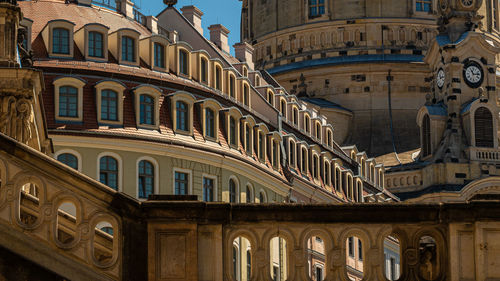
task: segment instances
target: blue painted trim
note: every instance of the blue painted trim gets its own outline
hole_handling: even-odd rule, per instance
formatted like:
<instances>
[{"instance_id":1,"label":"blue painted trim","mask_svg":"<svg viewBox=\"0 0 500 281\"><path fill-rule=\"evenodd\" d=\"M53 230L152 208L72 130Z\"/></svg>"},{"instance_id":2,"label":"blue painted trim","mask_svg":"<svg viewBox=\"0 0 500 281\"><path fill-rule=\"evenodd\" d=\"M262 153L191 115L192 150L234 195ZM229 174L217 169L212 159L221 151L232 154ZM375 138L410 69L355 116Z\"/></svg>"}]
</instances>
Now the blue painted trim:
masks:
<instances>
[{"instance_id":1,"label":"blue painted trim","mask_svg":"<svg viewBox=\"0 0 500 281\"><path fill-rule=\"evenodd\" d=\"M375 55L364 55L342 56L332 57L313 60L309 60L298 62L293 63L272 68L267 71L271 74L276 74L308 68L335 65L369 63L392 62L400 63L419 62L423 62L424 55L413 55L391 54L377 54Z\"/></svg>"},{"instance_id":2,"label":"blue painted trim","mask_svg":"<svg viewBox=\"0 0 500 281\"><path fill-rule=\"evenodd\" d=\"M85 123L81 121L73 121L57 120L56 118L55 123L58 124L69 124L78 125L82 125Z\"/></svg>"}]
</instances>

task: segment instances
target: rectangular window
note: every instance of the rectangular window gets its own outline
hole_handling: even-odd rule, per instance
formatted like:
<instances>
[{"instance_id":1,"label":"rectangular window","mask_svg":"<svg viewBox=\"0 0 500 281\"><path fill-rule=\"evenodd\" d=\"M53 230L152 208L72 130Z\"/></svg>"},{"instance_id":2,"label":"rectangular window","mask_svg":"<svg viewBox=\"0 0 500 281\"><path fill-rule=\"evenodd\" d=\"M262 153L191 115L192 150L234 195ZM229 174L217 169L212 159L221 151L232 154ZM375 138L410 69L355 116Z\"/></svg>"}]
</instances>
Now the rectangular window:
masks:
<instances>
[{"instance_id":1,"label":"rectangular window","mask_svg":"<svg viewBox=\"0 0 500 281\"><path fill-rule=\"evenodd\" d=\"M362 242L359 238L358 241L358 257L361 262L363 259L363 251Z\"/></svg>"},{"instance_id":2,"label":"rectangular window","mask_svg":"<svg viewBox=\"0 0 500 281\"><path fill-rule=\"evenodd\" d=\"M313 18L318 17L324 14L325 14L325 0L309 0L309 18Z\"/></svg>"},{"instance_id":3,"label":"rectangular window","mask_svg":"<svg viewBox=\"0 0 500 281\"><path fill-rule=\"evenodd\" d=\"M186 195L188 194L189 178L188 179L189 175L188 173L181 172L177 172L176 170L175 175L175 195Z\"/></svg>"},{"instance_id":4,"label":"rectangular window","mask_svg":"<svg viewBox=\"0 0 500 281\"><path fill-rule=\"evenodd\" d=\"M206 137L215 138L215 114L213 110L208 108L206 109L205 120L205 131Z\"/></svg>"},{"instance_id":5,"label":"rectangular window","mask_svg":"<svg viewBox=\"0 0 500 281\"><path fill-rule=\"evenodd\" d=\"M165 68L165 47L162 45L158 43L154 43L154 63L156 67L161 68Z\"/></svg>"},{"instance_id":6,"label":"rectangular window","mask_svg":"<svg viewBox=\"0 0 500 281\"><path fill-rule=\"evenodd\" d=\"M248 154L250 154L252 153L251 144L251 139L250 135L251 135L250 127L247 123L247 125L245 125L245 137L246 141L245 146L246 144L246 150Z\"/></svg>"},{"instance_id":7,"label":"rectangular window","mask_svg":"<svg viewBox=\"0 0 500 281\"><path fill-rule=\"evenodd\" d=\"M70 54L69 39L69 30L62 28L54 28L53 31L53 47L52 52L55 54Z\"/></svg>"},{"instance_id":8,"label":"rectangular window","mask_svg":"<svg viewBox=\"0 0 500 281\"><path fill-rule=\"evenodd\" d=\"M153 125L155 124L154 117L154 98L150 96L146 95L141 95L140 98L140 124Z\"/></svg>"},{"instance_id":9,"label":"rectangular window","mask_svg":"<svg viewBox=\"0 0 500 281\"><path fill-rule=\"evenodd\" d=\"M180 73L185 75L189 75L188 68L188 55L186 51L181 51L183 50L179 51L179 69Z\"/></svg>"},{"instance_id":10,"label":"rectangular window","mask_svg":"<svg viewBox=\"0 0 500 281\"><path fill-rule=\"evenodd\" d=\"M118 98L117 100L118 95L115 91L109 90L103 90L101 93L101 120L105 120L116 121L118 120L117 116L118 102Z\"/></svg>"},{"instance_id":11,"label":"rectangular window","mask_svg":"<svg viewBox=\"0 0 500 281\"><path fill-rule=\"evenodd\" d=\"M205 59L201 59L201 66L200 64L201 70L201 82L207 83L208 80L207 75L207 61Z\"/></svg>"},{"instance_id":12,"label":"rectangular window","mask_svg":"<svg viewBox=\"0 0 500 281\"><path fill-rule=\"evenodd\" d=\"M232 117L230 117L230 121L229 132L230 143L232 146L236 146L237 145L236 132L236 122L234 118Z\"/></svg>"},{"instance_id":13,"label":"rectangular window","mask_svg":"<svg viewBox=\"0 0 500 281\"><path fill-rule=\"evenodd\" d=\"M431 10L432 4L432 0L416 0L416 11L423 12L430 12Z\"/></svg>"},{"instance_id":14,"label":"rectangular window","mask_svg":"<svg viewBox=\"0 0 500 281\"><path fill-rule=\"evenodd\" d=\"M262 133L260 132L258 133L259 149L259 159L263 161L264 159L265 161L264 154L264 137Z\"/></svg>"},{"instance_id":15,"label":"rectangular window","mask_svg":"<svg viewBox=\"0 0 500 281\"><path fill-rule=\"evenodd\" d=\"M204 177L203 180L203 201L207 202L211 202L214 201L214 187L215 180L210 178Z\"/></svg>"},{"instance_id":16,"label":"rectangular window","mask_svg":"<svg viewBox=\"0 0 500 281\"><path fill-rule=\"evenodd\" d=\"M135 56L135 42L133 38L125 36L123 36L122 39L122 59L123 61L134 62L136 61Z\"/></svg>"},{"instance_id":17,"label":"rectangular window","mask_svg":"<svg viewBox=\"0 0 500 281\"><path fill-rule=\"evenodd\" d=\"M278 142L274 141L272 141L273 145L273 167L275 167L277 169L279 165L278 159L279 155Z\"/></svg>"},{"instance_id":18,"label":"rectangular window","mask_svg":"<svg viewBox=\"0 0 500 281\"><path fill-rule=\"evenodd\" d=\"M103 36L101 33L97 32L89 32L89 38L88 45L89 43L88 50L88 55L91 57L103 58L104 57L103 50Z\"/></svg>"},{"instance_id":19,"label":"rectangular window","mask_svg":"<svg viewBox=\"0 0 500 281\"><path fill-rule=\"evenodd\" d=\"M59 88L59 117L70 117L74 118L78 117L78 89L70 86L64 86Z\"/></svg>"}]
</instances>

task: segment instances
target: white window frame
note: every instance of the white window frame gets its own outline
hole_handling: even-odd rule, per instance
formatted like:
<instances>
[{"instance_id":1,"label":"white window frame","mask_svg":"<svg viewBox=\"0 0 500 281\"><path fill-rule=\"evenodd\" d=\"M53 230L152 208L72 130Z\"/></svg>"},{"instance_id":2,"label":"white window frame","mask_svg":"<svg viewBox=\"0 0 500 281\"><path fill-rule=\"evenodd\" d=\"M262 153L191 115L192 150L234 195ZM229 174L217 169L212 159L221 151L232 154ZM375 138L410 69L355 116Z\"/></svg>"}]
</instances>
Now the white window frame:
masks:
<instances>
[{"instance_id":1,"label":"white window frame","mask_svg":"<svg viewBox=\"0 0 500 281\"><path fill-rule=\"evenodd\" d=\"M148 200L143 198L139 198L139 163L144 160L152 163L154 167L154 181L153 194L159 194L159 165L156 159L153 158L149 156L142 156L136 160L136 178L135 176L136 183L136 193L135 197L139 200L143 201Z\"/></svg>"},{"instance_id":2,"label":"white window frame","mask_svg":"<svg viewBox=\"0 0 500 281\"><path fill-rule=\"evenodd\" d=\"M81 172L82 170L82 158L81 154L77 151L72 149L66 148L64 149L58 150L54 155L54 159L58 160L57 159L59 155L68 153L73 155L77 157L77 161L78 167L77 171Z\"/></svg>"},{"instance_id":3,"label":"white window frame","mask_svg":"<svg viewBox=\"0 0 500 281\"><path fill-rule=\"evenodd\" d=\"M193 195L193 189L192 170L188 169L181 168L177 167L174 167L172 171L172 195L175 195L175 173L178 172L182 173L186 173L189 175L188 178L189 179L188 186L188 194L186 195Z\"/></svg>"},{"instance_id":4,"label":"white window frame","mask_svg":"<svg viewBox=\"0 0 500 281\"><path fill-rule=\"evenodd\" d=\"M98 154L97 159L97 169L96 178L99 183L100 181L100 160L102 157L109 156L114 158L117 160L118 164L118 192L123 192L123 164L122 157L118 154L114 152L106 151ZM110 187L109 187L109 188L113 189Z\"/></svg>"}]
</instances>

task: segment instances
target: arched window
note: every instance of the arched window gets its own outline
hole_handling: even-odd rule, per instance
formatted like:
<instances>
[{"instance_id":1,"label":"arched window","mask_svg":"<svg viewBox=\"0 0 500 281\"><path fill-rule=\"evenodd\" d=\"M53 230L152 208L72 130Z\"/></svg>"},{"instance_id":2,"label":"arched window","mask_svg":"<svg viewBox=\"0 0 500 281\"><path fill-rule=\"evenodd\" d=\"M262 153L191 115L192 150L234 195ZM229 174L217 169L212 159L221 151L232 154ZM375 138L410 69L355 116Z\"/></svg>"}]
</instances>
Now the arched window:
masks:
<instances>
[{"instance_id":1,"label":"arched window","mask_svg":"<svg viewBox=\"0 0 500 281\"><path fill-rule=\"evenodd\" d=\"M265 193L266 192L262 190L259 194L259 199L260 203L266 203L267 199L267 197Z\"/></svg>"},{"instance_id":2,"label":"arched window","mask_svg":"<svg viewBox=\"0 0 500 281\"><path fill-rule=\"evenodd\" d=\"M259 131L258 135L259 147L259 159L262 161L266 160L265 159L265 148L264 135L263 133Z\"/></svg>"},{"instance_id":3,"label":"arched window","mask_svg":"<svg viewBox=\"0 0 500 281\"><path fill-rule=\"evenodd\" d=\"M154 117L154 98L148 95L141 95L140 98L140 124L153 125L155 124Z\"/></svg>"},{"instance_id":4,"label":"arched window","mask_svg":"<svg viewBox=\"0 0 500 281\"><path fill-rule=\"evenodd\" d=\"M144 160L143 160L139 162L139 175L138 179L139 191L139 198L143 199L147 199L149 195L154 193L154 167L152 163L148 161Z\"/></svg>"},{"instance_id":5,"label":"arched window","mask_svg":"<svg viewBox=\"0 0 500 281\"><path fill-rule=\"evenodd\" d=\"M316 125L316 138L319 139L321 138L321 124L317 122Z\"/></svg>"},{"instance_id":6,"label":"arched window","mask_svg":"<svg viewBox=\"0 0 500 281\"><path fill-rule=\"evenodd\" d=\"M250 280L251 278L251 252L249 248L246 253L247 259L247 280Z\"/></svg>"},{"instance_id":7,"label":"arched window","mask_svg":"<svg viewBox=\"0 0 500 281\"><path fill-rule=\"evenodd\" d=\"M74 87L70 86L63 86L59 88L59 117L78 117L78 106L79 108L78 99L78 89Z\"/></svg>"},{"instance_id":8,"label":"arched window","mask_svg":"<svg viewBox=\"0 0 500 281\"><path fill-rule=\"evenodd\" d=\"M331 176L330 169L330 165L328 161L324 161L324 168L323 177L323 181L325 185L330 185L330 174Z\"/></svg>"},{"instance_id":9,"label":"arched window","mask_svg":"<svg viewBox=\"0 0 500 281\"><path fill-rule=\"evenodd\" d=\"M310 133L310 118L307 114L304 119L305 124L304 125L304 130L307 132L305 133Z\"/></svg>"},{"instance_id":10,"label":"arched window","mask_svg":"<svg viewBox=\"0 0 500 281\"><path fill-rule=\"evenodd\" d=\"M187 75L185 76L189 75L188 66L188 55L187 51L181 50L179 52L179 70L180 74Z\"/></svg>"},{"instance_id":11,"label":"arched window","mask_svg":"<svg viewBox=\"0 0 500 281\"><path fill-rule=\"evenodd\" d=\"M315 155L313 156L313 160L312 175L314 179L317 179L318 177L318 164L319 160L317 155Z\"/></svg>"},{"instance_id":12,"label":"arched window","mask_svg":"<svg viewBox=\"0 0 500 281\"><path fill-rule=\"evenodd\" d=\"M325 12L325 0L309 0L309 18L313 18L318 17L324 14Z\"/></svg>"},{"instance_id":13,"label":"arched window","mask_svg":"<svg viewBox=\"0 0 500 281\"><path fill-rule=\"evenodd\" d=\"M122 50L122 61L134 62L136 61L135 54L135 40L132 38L127 36L123 36L122 39L122 46L121 44Z\"/></svg>"},{"instance_id":14,"label":"arched window","mask_svg":"<svg viewBox=\"0 0 500 281\"><path fill-rule=\"evenodd\" d=\"M118 94L116 91L110 90L102 90L101 93L101 120L117 121L118 119Z\"/></svg>"},{"instance_id":15,"label":"arched window","mask_svg":"<svg viewBox=\"0 0 500 281\"><path fill-rule=\"evenodd\" d=\"M278 169L279 165L279 145L278 141L272 141L272 146L273 150L272 155L273 153L272 166L276 169Z\"/></svg>"},{"instance_id":16,"label":"arched window","mask_svg":"<svg viewBox=\"0 0 500 281\"><path fill-rule=\"evenodd\" d=\"M103 47L104 49L103 38L103 34L99 32L92 31L87 35L89 36L88 43L88 52L89 52L88 56L93 57L100 58L104 58L104 54Z\"/></svg>"},{"instance_id":17,"label":"arched window","mask_svg":"<svg viewBox=\"0 0 500 281\"><path fill-rule=\"evenodd\" d=\"M222 90L222 72L221 68L217 66L216 68L215 75L215 85L217 90Z\"/></svg>"},{"instance_id":18,"label":"arched window","mask_svg":"<svg viewBox=\"0 0 500 281\"><path fill-rule=\"evenodd\" d=\"M75 155L68 153L64 153L57 156L57 160L76 170L78 169L78 159Z\"/></svg>"},{"instance_id":19,"label":"arched window","mask_svg":"<svg viewBox=\"0 0 500 281\"><path fill-rule=\"evenodd\" d=\"M336 168L335 171L335 186L336 190L340 190L341 184L341 172L339 168Z\"/></svg>"},{"instance_id":20,"label":"arched window","mask_svg":"<svg viewBox=\"0 0 500 281\"><path fill-rule=\"evenodd\" d=\"M274 106L274 94L270 91L268 91L268 93L267 98L269 103Z\"/></svg>"},{"instance_id":21,"label":"arched window","mask_svg":"<svg viewBox=\"0 0 500 281\"><path fill-rule=\"evenodd\" d=\"M206 83L208 82L208 61L206 59L202 58L200 64L201 72L201 76L200 78L201 82Z\"/></svg>"},{"instance_id":22,"label":"arched window","mask_svg":"<svg viewBox=\"0 0 500 281\"><path fill-rule=\"evenodd\" d=\"M251 142L251 129L249 124L246 124L245 127L245 148L247 152L247 153L251 154L252 153Z\"/></svg>"},{"instance_id":23,"label":"arched window","mask_svg":"<svg viewBox=\"0 0 500 281\"><path fill-rule=\"evenodd\" d=\"M286 102L285 100L281 100L280 107L280 111L282 116L286 117Z\"/></svg>"},{"instance_id":24,"label":"arched window","mask_svg":"<svg viewBox=\"0 0 500 281\"><path fill-rule=\"evenodd\" d=\"M161 68L165 68L165 46L159 43L154 43L154 63L155 67Z\"/></svg>"},{"instance_id":25,"label":"arched window","mask_svg":"<svg viewBox=\"0 0 500 281\"><path fill-rule=\"evenodd\" d=\"M244 105L249 106L249 89L248 85L244 84L243 99L243 101Z\"/></svg>"},{"instance_id":26,"label":"arched window","mask_svg":"<svg viewBox=\"0 0 500 281\"><path fill-rule=\"evenodd\" d=\"M297 126L298 124L298 110L297 108L293 108L293 113L292 117L293 121L292 119L293 124Z\"/></svg>"},{"instance_id":27,"label":"arched window","mask_svg":"<svg viewBox=\"0 0 500 281\"><path fill-rule=\"evenodd\" d=\"M237 247L233 245L233 273L236 278L238 275L238 249Z\"/></svg>"},{"instance_id":28,"label":"arched window","mask_svg":"<svg viewBox=\"0 0 500 281\"><path fill-rule=\"evenodd\" d=\"M426 114L423 118L422 123L422 153L423 157L427 156L431 154L431 139L430 124L430 120L429 115Z\"/></svg>"},{"instance_id":29,"label":"arched window","mask_svg":"<svg viewBox=\"0 0 500 281\"><path fill-rule=\"evenodd\" d=\"M290 161L290 165L293 167L295 167L295 157L296 149L296 145L294 141L290 141L289 153Z\"/></svg>"},{"instance_id":30,"label":"arched window","mask_svg":"<svg viewBox=\"0 0 500 281\"><path fill-rule=\"evenodd\" d=\"M207 108L205 111L205 132L206 136L211 138L215 138L215 113L213 109Z\"/></svg>"},{"instance_id":31,"label":"arched window","mask_svg":"<svg viewBox=\"0 0 500 281\"><path fill-rule=\"evenodd\" d=\"M230 179L229 182L229 199L231 203L236 203L237 201L237 190L236 181L235 183L234 179Z\"/></svg>"},{"instance_id":32,"label":"arched window","mask_svg":"<svg viewBox=\"0 0 500 281\"><path fill-rule=\"evenodd\" d=\"M234 117L230 116L229 133L229 139L230 145L235 146L237 145L237 141L236 136L237 136L236 127L236 121Z\"/></svg>"},{"instance_id":33,"label":"arched window","mask_svg":"<svg viewBox=\"0 0 500 281\"><path fill-rule=\"evenodd\" d=\"M229 82L229 93L231 97L235 98L235 79L233 75L230 75Z\"/></svg>"},{"instance_id":34,"label":"arched window","mask_svg":"<svg viewBox=\"0 0 500 281\"><path fill-rule=\"evenodd\" d=\"M100 182L116 190L118 190L118 161L114 158L110 156L105 156L101 158L100 159Z\"/></svg>"},{"instance_id":35,"label":"arched window","mask_svg":"<svg viewBox=\"0 0 500 281\"><path fill-rule=\"evenodd\" d=\"M253 203L254 200L253 196L253 192L252 187L248 184L246 187L246 203Z\"/></svg>"},{"instance_id":36,"label":"arched window","mask_svg":"<svg viewBox=\"0 0 500 281\"><path fill-rule=\"evenodd\" d=\"M493 120L491 112L485 107L480 107L474 112L475 135L475 141L476 147L494 147L493 132Z\"/></svg>"},{"instance_id":37,"label":"arched window","mask_svg":"<svg viewBox=\"0 0 500 281\"><path fill-rule=\"evenodd\" d=\"M243 67L243 75L244 77L248 77L248 69L245 67Z\"/></svg>"},{"instance_id":38,"label":"arched window","mask_svg":"<svg viewBox=\"0 0 500 281\"><path fill-rule=\"evenodd\" d=\"M53 41L52 52L55 54L63 54L67 55L70 54L69 30L64 28L54 28L53 31Z\"/></svg>"},{"instance_id":39,"label":"arched window","mask_svg":"<svg viewBox=\"0 0 500 281\"><path fill-rule=\"evenodd\" d=\"M333 147L333 139L332 132L331 130L327 130L327 144L329 147Z\"/></svg>"},{"instance_id":40,"label":"arched window","mask_svg":"<svg viewBox=\"0 0 500 281\"><path fill-rule=\"evenodd\" d=\"M302 148L301 159L301 171L302 173L306 172L307 166L307 158L308 158L307 154L307 150L306 148Z\"/></svg>"},{"instance_id":41,"label":"arched window","mask_svg":"<svg viewBox=\"0 0 500 281\"><path fill-rule=\"evenodd\" d=\"M189 130L188 105L184 102L180 101L176 101L176 115L177 113L176 120L176 126L177 130L180 130L188 132Z\"/></svg>"}]
</instances>

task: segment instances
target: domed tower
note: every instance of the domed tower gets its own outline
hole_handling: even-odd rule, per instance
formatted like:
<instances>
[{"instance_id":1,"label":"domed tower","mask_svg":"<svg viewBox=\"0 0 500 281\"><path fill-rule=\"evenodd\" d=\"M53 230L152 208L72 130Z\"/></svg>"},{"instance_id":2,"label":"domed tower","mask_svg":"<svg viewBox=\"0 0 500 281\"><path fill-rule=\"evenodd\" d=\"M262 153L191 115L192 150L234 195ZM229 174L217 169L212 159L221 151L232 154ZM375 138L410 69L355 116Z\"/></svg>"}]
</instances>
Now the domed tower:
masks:
<instances>
[{"instance_id":1,"label":"domed tower","mask_svg":"<svg viewBox=\"0 0 500 281\"><path fill-rule=\"evenodd\" d=\"M428 90L426 79L429 75L428 67L422 62L431 41L437 34L438 2L431 0L362 0L358 1L342 0L310 0L306 1L292 0L243 0L242 21L242 39L252 43L256 51L255 58L256 66L265 69L282 85L290 91L294 90L308 102L320 104L321 112L334 120L336 141L346 145L355 143L362 149L376 155L394 152L394 146L399 153L418 148L418 129L414 122L418 108L423 105ZM341 107L321 106L324 99ZM305 91L301 84L308 86Z\"/></svg>"}]
</instances>

